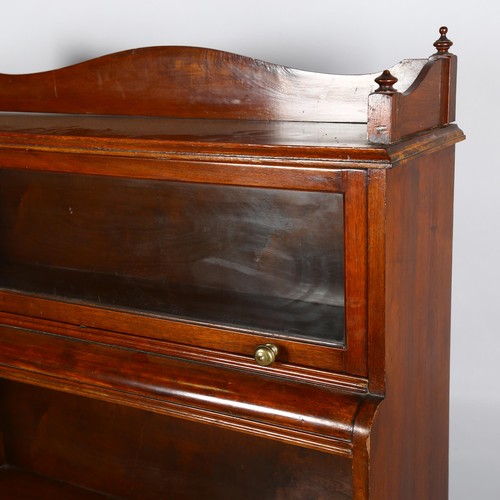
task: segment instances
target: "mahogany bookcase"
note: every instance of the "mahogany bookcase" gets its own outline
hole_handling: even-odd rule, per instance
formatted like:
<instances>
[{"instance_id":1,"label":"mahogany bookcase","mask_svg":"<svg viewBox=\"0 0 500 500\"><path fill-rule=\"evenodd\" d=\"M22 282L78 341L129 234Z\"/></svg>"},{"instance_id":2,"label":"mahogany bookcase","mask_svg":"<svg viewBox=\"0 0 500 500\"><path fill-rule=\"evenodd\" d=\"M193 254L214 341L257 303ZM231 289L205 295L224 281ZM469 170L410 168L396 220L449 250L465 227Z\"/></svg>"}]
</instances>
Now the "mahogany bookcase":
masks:
<instances>
[{"instance_id":1,"label":"mahogany bookcase","mask_svg":"<svg viewBox=\"0 0 500 500\"><path fill-rule=\"evenodd\" d=\"M429 59L403 61L381 74L353 76L304 72L219 51L185 47L153 47L122 52L53 71L23 75L0 75L0 462L1 498L270 499L440 500L447 498L450 301L454 146L464 135L454 123L456 64L444 27L433 54Z\"/></svg>"}]
</instances>

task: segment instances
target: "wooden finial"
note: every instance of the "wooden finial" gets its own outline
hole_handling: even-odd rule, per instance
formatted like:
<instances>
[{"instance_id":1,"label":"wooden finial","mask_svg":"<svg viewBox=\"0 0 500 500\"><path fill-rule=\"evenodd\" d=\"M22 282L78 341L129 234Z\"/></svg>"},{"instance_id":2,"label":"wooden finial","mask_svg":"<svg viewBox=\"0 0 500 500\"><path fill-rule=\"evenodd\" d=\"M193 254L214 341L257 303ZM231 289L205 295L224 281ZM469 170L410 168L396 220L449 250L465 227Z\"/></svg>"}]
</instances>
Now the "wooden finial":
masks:
<instances>
[{"instance_id":1,"label":"wooden finial","mask_svg":"<svg viewBox=\"0 0 500 500\"><path fill-rule=\"evenodd\" d=\"M453 42L448 39L446 35L448 31L448 29L446 26L442 26L439 30L439 31L441 35L439 39L433 44L436 48L437 50L437 54L444 54L448 53L449 48L453 45Z\"/></svg>"},{"instance_id":2,"label":"wooden finial","mask_svg":"<svg viewBox=\"0 0 500 500\"><path fill-rule=\"evenodd\" d=\"M399 80L391 74L389 70L384 70L382 74L379 77L375 78L375 82L380 85L375 91L377 93L385 93L392 94L398 91L392 87Z\"/></svg>"}]
</instances>

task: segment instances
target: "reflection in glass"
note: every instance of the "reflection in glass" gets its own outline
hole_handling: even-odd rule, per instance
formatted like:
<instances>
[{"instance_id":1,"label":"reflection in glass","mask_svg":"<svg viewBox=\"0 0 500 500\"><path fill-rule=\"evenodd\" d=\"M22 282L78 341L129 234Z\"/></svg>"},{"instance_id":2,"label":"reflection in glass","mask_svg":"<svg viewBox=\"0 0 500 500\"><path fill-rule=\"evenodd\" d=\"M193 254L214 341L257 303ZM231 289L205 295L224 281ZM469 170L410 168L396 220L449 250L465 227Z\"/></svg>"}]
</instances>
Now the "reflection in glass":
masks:
<instances>
[{"instance_id":1,"label":"reflection in glass","mask_svg":"<svg viewBox=\"0 0 500 500\"><path fill-rule=\"evenodd\" d=\"M2 237L2 269L0 286L41 295L100 304L104 306L137 309L195 321L340 343L344 342L344 254L342 194L115 178L83 175L0 170L0 229Z\"/></svg>"}]
</instances>

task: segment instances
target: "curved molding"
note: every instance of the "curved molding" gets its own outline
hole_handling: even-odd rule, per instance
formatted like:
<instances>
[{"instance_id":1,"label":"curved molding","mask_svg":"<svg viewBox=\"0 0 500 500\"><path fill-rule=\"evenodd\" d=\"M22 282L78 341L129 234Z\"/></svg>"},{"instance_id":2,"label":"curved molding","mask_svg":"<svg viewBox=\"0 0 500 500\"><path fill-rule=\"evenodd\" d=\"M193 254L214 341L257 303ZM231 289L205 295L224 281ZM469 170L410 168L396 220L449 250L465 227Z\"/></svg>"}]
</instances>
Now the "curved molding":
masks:
<instances>
[{"instance_id":1,"label":"curved molding","mask_svg":"<svg viewBox=\"0 0 500 500\"><path fill-rule=\"evenodd\" d=\"M405 137L427 130L449 124L455 120L456 57L451 54L439 56L432 56L425 64L410 86L404 92L387 89L380 87L368 97L368 138L371 143L388 144L394 143Z\"/></svg>"},{"instance_id":2,"label":"curved molding","mask_svg":"<svg viewBox=\"0 0 500 500\"><path fill-rule=\"evenodd\" d=\"M260 374L246 373L225 367L210 366L206 363L182 360L168 356L40 331L4 325L0 328L1 349L0 353L0 375L5 378L79 394L88 394L110 402L117 402L160 413L208 423L329 453L352 457L353 420L367 397L363 394L355 394L318 385Z\"/></svg>"}]
</instances>

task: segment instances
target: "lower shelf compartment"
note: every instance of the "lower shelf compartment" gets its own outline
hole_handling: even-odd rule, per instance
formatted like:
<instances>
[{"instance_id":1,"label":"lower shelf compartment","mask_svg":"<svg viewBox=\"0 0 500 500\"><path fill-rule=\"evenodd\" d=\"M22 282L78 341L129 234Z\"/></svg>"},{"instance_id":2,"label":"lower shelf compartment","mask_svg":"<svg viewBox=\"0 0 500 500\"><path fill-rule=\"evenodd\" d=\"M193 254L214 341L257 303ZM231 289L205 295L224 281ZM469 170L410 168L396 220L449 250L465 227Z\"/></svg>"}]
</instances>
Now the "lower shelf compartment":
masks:
<instances>
[{"instance_id":1,"label":"lower shelf compartment","mask_svg":"<svg viewBox=\"0 0 500 500\"><path fill-rule=\"evenodd\" d=\"M6 463L15 469L0 469L0 499L23 500L109 498L137 500L154 500L168 498L179 500L256 500L298 500L327 498L333 500L347 500L353 497L352 459L258 437L89 398L0 379L0 458L4 454ZM70 485L82 485L82 490ZM33 475L20 471L34 471Z\"/></svg>"},{"instance_id":2,"label":"lower shelf compartment","mask_svg":"<svg viewBox=\"0 0 500 500\"><path fill-rule=\"evenodd\" d=\"M267 374L248 373L229 367L221 367L143 351L36 330L0 324L0 375L6 378L99 398L112 402L178 417L210 423L219 427L242 430L247 433L348 457L352 456L354 422L360 407L368 402L366 394L353 394L333 388L275 377Z\"/></svg>"},{"instance_id":3,"label":"lower shelf compartment","mask_svg":"<svg viewBox=\"0 0 500 500\"><path fill-rule=\"evenodd\" d=\"M109 496L87 490L28 472L24 471L8 466L0 467L0 497L4 500L66 500L70 498L73 500L89 500L106 499L115 498Z\"/></svg>"}]
</instances>

